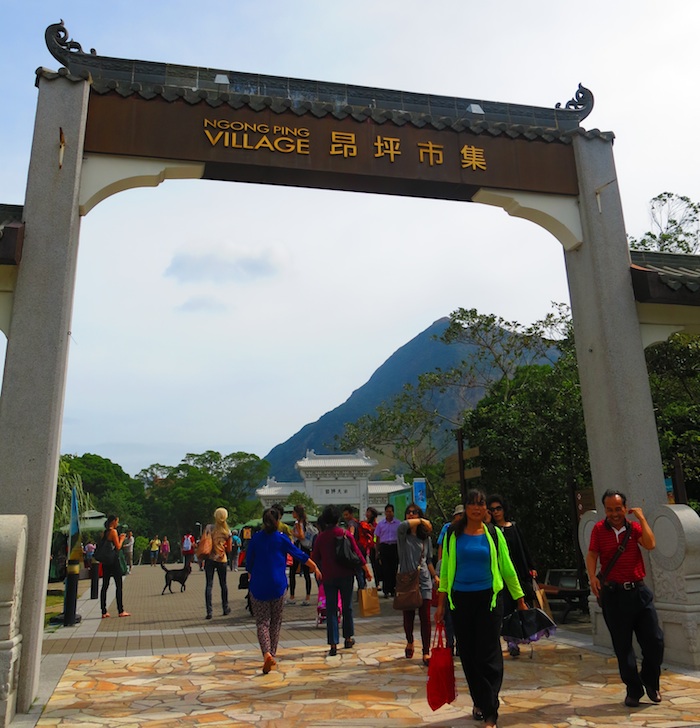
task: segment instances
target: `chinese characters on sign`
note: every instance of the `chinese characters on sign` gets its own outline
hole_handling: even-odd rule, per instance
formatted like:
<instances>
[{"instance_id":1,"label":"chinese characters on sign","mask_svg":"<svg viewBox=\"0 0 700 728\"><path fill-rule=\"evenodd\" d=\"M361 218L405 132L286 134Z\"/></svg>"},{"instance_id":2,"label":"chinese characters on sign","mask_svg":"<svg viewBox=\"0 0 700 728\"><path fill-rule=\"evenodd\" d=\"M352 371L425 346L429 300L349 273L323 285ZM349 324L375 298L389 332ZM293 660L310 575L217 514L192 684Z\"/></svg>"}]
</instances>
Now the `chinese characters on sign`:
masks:
<instances>
[{"instance_id":1,"label":"chinese characters on sign","mask_svg":"<svg viewBox=\"0 0 700 728\"><path fill-rule=\"evenodd\" d=\"M328 495L334 494L343 495L347 495L349 491L348 492L348 488L326 488L325 490L325 494Z\"/></svg>"},{"instance_id":2,"label":"chinese characters on sign","mask_svg":"<svg viewBox=\"0 0 700 728\"><path fill-rule=\"evenodd\" d=\"M255 151L262 150L287 154L310 155L312 146L312 134L309 128L217 119L204 119L204 136L211 146ZM445 145L429 141L406 142L399 137L376 134L371 144L372 148L364 148L358 140L358 135L354 132L331 130L327 146L328 156L348 159L372 155L376 159L384 159L393 164L401 155L428 167L442 166L446 163ZM485 149L466 143L459 151L459 162L462 170L486 171L487 167Z\"/></svg>"}]
</instances>

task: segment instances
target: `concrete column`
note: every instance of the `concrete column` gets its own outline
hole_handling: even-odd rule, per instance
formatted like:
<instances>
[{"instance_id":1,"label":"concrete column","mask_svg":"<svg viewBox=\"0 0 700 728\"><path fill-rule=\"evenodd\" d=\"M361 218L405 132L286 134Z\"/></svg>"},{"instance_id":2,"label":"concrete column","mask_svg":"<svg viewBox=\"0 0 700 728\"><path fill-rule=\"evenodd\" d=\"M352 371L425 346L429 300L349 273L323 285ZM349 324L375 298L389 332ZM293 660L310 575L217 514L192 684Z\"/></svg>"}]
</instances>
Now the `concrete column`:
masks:
<instances>
[{"instance_id":1,"label":"concrete column","mask_svg":"<svg viewBox=\"0 0 700 728\"><path fill-rule=\"evenodd\" d=\"M27 712L37 694L43 633L43 623L56 486L79 231L78 198L89 90L88 82L39 76L39 95L24 209L26 227L22 262L19 267L8 341L0 409L0 514L26 514L29 522L29 544L20 628L23 638L17 705L17 712Z\"/></svg>"},{"instance_id":2,"label":"concrete column","mask_svg":"<svg viewBox=\"0 0 700 728\"><path fill-rule=\"evenodd\" d=\"M655 421L640 330L630 276L630 262L611 142L577 136L574 140L580 195L579 199L583 242L578 248L565 252L585 422L593 482L597 504L606 488L618 488L627 494L628 505L641 506L657 536L657 547L647 562L648 579L655 587L657 607L667 638L666 660L698 668L700 664L697 635L693 641L687 637L698 627L700 574L700 518L686 506L668 506ZM594 639L599 644L607 644L609 639L598 608L592 604ZM580 522L581 549L586 550L592 523L603 516L590 513Z\"/></svg>"},{"instance_id":3,"label":"concrete column","mask_svg":"<svg viewBox=\"0 0 700 728\"><path fill-rule=\"evenodd\" d=\"M596 502L607 487L619 488L632 497L632 503L645 509L667 502L660 453L644 355L630 274L630 260L611 143L603 140L575 136L574 143L580 191L580 212L584 242L576 249L565 253L586 428Z\"/></svg>"}]
</instances>

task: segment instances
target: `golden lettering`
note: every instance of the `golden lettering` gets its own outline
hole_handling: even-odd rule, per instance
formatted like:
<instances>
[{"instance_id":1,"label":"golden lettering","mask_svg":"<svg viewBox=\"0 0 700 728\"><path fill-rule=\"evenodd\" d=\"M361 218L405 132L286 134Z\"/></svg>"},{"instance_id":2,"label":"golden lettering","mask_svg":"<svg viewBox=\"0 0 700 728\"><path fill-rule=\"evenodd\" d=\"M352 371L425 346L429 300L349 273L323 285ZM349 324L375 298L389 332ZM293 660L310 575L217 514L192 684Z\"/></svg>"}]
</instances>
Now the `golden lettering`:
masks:
<instances>
[{"instance_id":1,"label":"golden lettering","mask_svg":"<svg viewBox=\"0 0 700 728\"><path fill-rule=\"evenodd\" d=\"M461 167L476 170L478 169L484 171L487 169L484 149L468 145L466 145L460 150L461 156Z\"/></svg>"},{"instance_id":2,"label":"golden lettering","mask_svg":"<svg viewBox=\"0 0 700 728\"><path fill-rule=\"evenodd\" d=\"M208 129L205 129L205 134L209 140L212 146L215 146L219 141L224 133L223 131L219 131L214 137Z\"/></svg>"},{"instance_id":3,"label":"golden lettering","mask_svg":"<svg viewBox=\"0 0 700 728\"><path fill-rule=\"evenodd\" d=\"M255 145L255 150L259 149L263 147L268 149L274 152L274 148L272 143L266 135L263 135L260 139Z\"/></svg>"},{"instance_id":4,"label":"golden lettering","mask_svg":"<svg viewBox=\"0 0 700 728\"><path fill-rule=\"evenodd\" d=\"M443 145L434 144L432 141L422 143L418 143L417 145L419 149L419 162L424 164L427 159L430 166L443 164Z\"/></svg>"}]
</instances>

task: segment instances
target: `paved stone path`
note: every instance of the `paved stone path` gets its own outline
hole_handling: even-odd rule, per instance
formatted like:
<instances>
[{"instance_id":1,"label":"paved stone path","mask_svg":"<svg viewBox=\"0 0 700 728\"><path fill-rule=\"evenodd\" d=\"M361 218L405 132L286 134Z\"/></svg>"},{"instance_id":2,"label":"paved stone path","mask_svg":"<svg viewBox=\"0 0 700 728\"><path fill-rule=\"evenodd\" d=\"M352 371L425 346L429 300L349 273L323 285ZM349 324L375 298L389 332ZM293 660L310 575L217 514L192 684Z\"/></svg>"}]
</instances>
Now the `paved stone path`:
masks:
<instances>
[{"instance_id":1,"label":"paved stone path","mask_svg":"<svg viewBox=\"0 0 700 728\"><path fill-rule=\"evenodd\" d=\"M458 696L455 702L433 713L425 701L426 670L418 658L406 661L400 616L382 599L382 616L356 620L356 648L339 651L338 657L328 658L324 629L315 627L316 608L287 605L277 669L263 676L254 625L244 608L243 593L235 589L238 574L230 574L232 615L204 621L204 576L195 570L184 593L159 595L164 583L162 570L143 565L125 580L125 605L133 617L100 619L99 601L89 600L89 587L80 599L78 609L84 619L75 627L60 628L46 634L42 667L43 711L17 717L17 726L43 726L158 728L177 726L320 726L479 726L471 718L471 703L458 659L456 665ZM615 661L608 652L592 648L584 620L561 626L555 636L526 649L518 660L507 657L499 727L627 726L665 728L700 726L700 672L665 669L661 681L663 701L659 706L646 701L635 709L625 708ZM296 597L303 596L303 581L299 578ZM214 584L215 605L219 586Z\"/></svg>"}]
</instances>

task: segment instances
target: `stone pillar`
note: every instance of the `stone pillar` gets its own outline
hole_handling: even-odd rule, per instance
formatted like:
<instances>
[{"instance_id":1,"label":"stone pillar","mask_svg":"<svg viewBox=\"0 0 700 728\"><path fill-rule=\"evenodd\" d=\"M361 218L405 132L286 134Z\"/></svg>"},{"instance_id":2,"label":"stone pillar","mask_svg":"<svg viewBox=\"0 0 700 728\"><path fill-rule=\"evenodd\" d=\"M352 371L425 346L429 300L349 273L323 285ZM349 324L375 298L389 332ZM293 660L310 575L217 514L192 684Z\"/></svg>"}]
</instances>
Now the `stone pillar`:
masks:
<instances>
[{"instance_id":1,"label":"stone pillar","mask_svg":"<svg viewBox=\"0 0 700 728\"><path fill-rule=\"evenodd\" d=\"M574 143L580 192L579 200L583 239L582 245L565 253L587 438L596 503L608 487L618 488L627 494L629 506L641 506L657 536L657 549L652 553L647 576L655 588L658 611L667 637L693 623L697 631L700 604L696 574L700 573L697 543L700 536L700 518L686 506L668 506L647 371L630 275L630 261L611 143L599 138L575 136ZM666 661L694 667L700 666L697 638L693 641L667 638ZM594 640L600 644L608 644L608 634L594 606ZM582 549L586 550L594 513L581 520L580 537ZM676 568L671 585L667 578L661 578L664 570L674 564ZM682 613L678 611L679 602L684 605Z\"/></svg>"},{"instance_id":2,"label":"stone pillar","mask_svg":"<svg viewBox=\"0 0 700 728\"><path fill-rule=\"evenodd\" d=\"M0 514L28 514L31 529L20 628L23 637L17 712L27 712L37 694L58 465L79 231L78 199L89 83L62 75L52 78L40 73L38 103L24 208L25 234L22 262L19 267L7 348L0 409Z\"/></svg>"},{"instance_id":3,"label":"stone pillar","mask_svg":"<svg viewBox=\"0 0 700 728\"><path fill-rule=\"evenodd\" d=\"M22 590L25 573L25 564L27 541L27 517L18 515L1 515L0 520L0 725L5 726L11 723L16 711L17 693L19 682L19 670L22 645L22 635L20 631L20 616L22 609Z\"/></svg>"}]
</instances>

